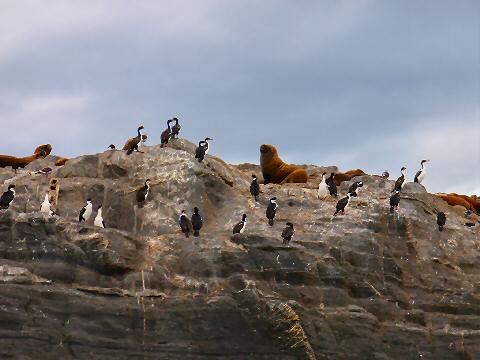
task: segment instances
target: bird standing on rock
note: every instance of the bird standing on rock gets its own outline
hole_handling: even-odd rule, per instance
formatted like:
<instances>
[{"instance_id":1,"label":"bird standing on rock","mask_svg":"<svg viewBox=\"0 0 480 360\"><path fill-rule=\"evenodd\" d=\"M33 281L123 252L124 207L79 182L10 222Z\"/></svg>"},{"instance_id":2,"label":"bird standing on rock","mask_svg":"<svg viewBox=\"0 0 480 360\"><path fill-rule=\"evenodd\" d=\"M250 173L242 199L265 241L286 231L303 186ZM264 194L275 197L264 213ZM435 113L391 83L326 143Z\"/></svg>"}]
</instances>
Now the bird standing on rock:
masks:
<instances>
[{"instance_id":1,"label":"bird standing on rock","mask_svg":"<svg viewBox=\"0 0 480 360\"><path fill-rule=\"evenodd\" d=\"M205 140L200 141L198 146L196 149L195 158L200 162L202 162L203 161L206 154L208 153L210 146L208 141L213 139L207 137Z\"/></svg>"},{"instance_id":2,"label":"bird standing on rock","mask_svg":"<svg viewBox=\"0 0 480 360\"><path fill-rule=\"evenodd\" d=\"M40 208L40 212L41 212L50 216L54 214L54 212L51 208L50 197L48 192L47 192L43 201Z\"/></svg>"},{"instance_id":3,"label":"bird standing on rock","mask_svg":"<svg viewBox=\"0 0 480 360\"><path fill-rule=\"evenodd\" d=\"M274 220L278 206L276 202L276 197L272 197L274 198L271 198L268 206L266 212L266 216L268 220L268 224L271 226L275 225L274 224Z\"/></svg>"},{"instance_id":4,"label":"bird standing on rock","mask_svg":"<svg viewBox=\"0 0 480 360\"><path fill-rule=\"evenodd\" d=\"M257 178L255 174L252 174L252 181L250 185L250 192L253 197L254 197L255 201L258 201L258 197L260 192L260 187L258 183Z\"/></svg>"},{"instance_id":5,"label":"bird standing on rock","mask_svg":"<svg viewBox=\"0 0 480 360\"><path fill-rule=\"evenodd\" d=\"M322 175L322 178L320 184L319 182L318 191L318 196L321 200L325 199L329 192L329 189L326 180L326 173L325 171Z\"/></svg>"},{"instance_id":6,"label":"bird standing on rock","mask_svg":"<svg viewBox=\"0 0 480 360\"><path fill-rule=\"evenodd\" d=\"M352 196L357 197L358 195L358 193L361 187L363 187L363 182L361 181L355 181L349 188L348 193L352 194Z\"/></svg>"},{"instance_id":7,"label":"bird standing on rock","mask_svg":"<svg viewBox=\"0 0 480 360\"><path fill-rule=\"evenodd\" d=\"M334 179L335 174L332 172L330 176L326 181L327 187L328 185L329 192L331 196L338 197L337 191L337 187L335 182Z\"/></svg>"},{"instance_id":8,"label":"bird standing on rock","mask_svg":"<svg viewBox=\"0 0 480 360\"><path fill-rule=\"evenodd\" d=\"M398 210L398 208L400 200L400 190L396 189L395 191L394 189L394 193L390 198L390 213L394 213L393 212Z\"/></svg>"},{"instance_id":9,"label":"bird standing on rock","mask_svg":"<svg viewBox=\"0 0 480 360\"><path fill-rule=\"evenodd\" d=\"M200 236L200 231L203 225L203 220L200 214L199 215L199 211L198 207L194 207L194 212L191 218L191 221L193 229L193 236L197 237Z\"/></svg>"},{"instance_id":10,"label":"bird standing on rock","mask_svg":"<svg viewBox=\"0 0 480 360\"><path fill-rule=\"evenodd\" d=\"M293 237L295 232L294 227L294 226L291 222L287 222L286 225L286 226L282 232L283 244L288 244L291 240Z\"/></svg>"},{"instance_id":11,"label":"bird standing on rock","mask_svg":"<svg viewBox=\"0 0 480 360\"><path fill-rule=\"evenodd\" d=\"M350 201L351 198L351 194L350 193L346 193L348 194L343 198L338 201L336 206L336 210L333 216L336 216L341 211L343 215L345 213L345 209L348 205Z\"/></svg>"},{"instance_id":12,"label":"bird standing on rock","mask_svg":"<svg viewBox=\"0 0 480 360\"><path fill-rule=\"evenodd\" d=\"M239 234L243 233L246 227L247 221L247 215L245 214L242 215L242 220L236 224L233 228L233 234Z\"/></svg>"},{"instance_id":13,"label":"bird standing on rock","mask_svg":"<svg viewBox=\"0 0 480 360\"><path fill-rule=\"evenodd\" d=\"M185 235L185 237L189 237L193 227L191 222L189 218L186 215L185 210L182 210L181 214L179 218L179 224L182 231Z\"/></svg>"},{"instance_id":14,"label":"bird standing on rock","mask_svg":"<svg viewBox=\"0 0 480 360\"><path fill-rule=\"evenodd\" d=\"M0 209L8 209L9 207L12 203L15 197L15 185L11 184L10 186L9 184L7 191L4 192L0 198Z\"/></svg>"},{"instance_id":15,"label":"bird standing on rock","mask_svg":"<svg viewBox=\"0 0 480 360\"><path fill-rule=\"evenodd\" d=\"M174 117L173 116L172 121L175 121L175 123L172 128L171 131L171 139L173 139L178 138L180 130L181 130L181 126L179 123L179 122L178 118Z\"/></svg>"},{"instance_id":16,"label":"bird standing on rock","mask_svg":"<svg viewBox=\"0 0 480 360\"><path fill-rule=\"evenodd\" d=\"M406 174L405 176L406 167L402 167L401 170L401 175L396 181L394 186L394 190L391 192L398 190L399 192L402 190L406 183Z\"/></svg>"},{"instance_id":17,"label":"bird standing on rock","mask_svg":"<svg viewBox=\"0 0 480 360\"><path fill-rule=\"evenodd\" d=\"M150 179L146 179L143 187L142 187L137 191L136 196L137 203L139 208L142 208L148 196L150 188Z\"/></svg>"},{"instance_id":18,"label":"bird standing on rock","mask_svg":"<svg viewBox=\"0 0 480 360\"><path fill-rule=\"evenodd\" d=\"M443 231L446 221L446 216L444 212L438 212L437 215L437 223L439 231Z\"/></svg>"},{"instance_id":19,"label":"bird standing on rock","mask_svg":"<svg viewBox=\"0 0 480 360\"><path fill-rule=\"evenodd\" d=\"M167 129L162 132L161 135L161 147L163 147L168 143L171 136L171 130L170 123L174 121L171 119L167 121Z\"/></svg>"},{"instance_id":20,"label":"bird standing on rock","mask_svg":"<svg viewBox=\"0 0 480 360\"><path fill-rule=\"evenodd\" d=\"M421 184L425 177L427 172L426 171L426 163L430 160L422 160L421 163L421 168L416 174L414 180L415 183L417 183Z\"/></svg>"},{"instance_id":21,"label":"bird standing on rock","mask_svg":"<svg viewBox=\"0 0 480 360\"><path fill-rule=\"evenodd\" d=\"M86 205L80 210L79 217L79 222L86 221L84 222L88 221L92 213L92 202L90 198L89 197L86 201Z\"/></svg>"},{"instance_id":22,"label":"bird standing on rock","mask_svg":"<svg viewBox=\"0 0 480 360\"><path fill-rule=\"evenodd\" d=\"M96 216L94 220L94 226L102 228L105 228L105 224L102 215L102 206L101 203L98 207L97 215Z\"/></svg>"},{"instance_id":23,"label":"bird standing on rock","mask_svg":"<svg viewBox=\"0 0 480 360\"><path fill-rule=\"evenodd\" d=\"M116 150L116 146L114 144L110 144L108 147L109 150Z\"/></svg>"},{"instance_id":24,"label":"bird standing on rock","mask_svg":"<svg viewBox=\"0 0 480 360\"><path fill-rule=\"evenodd\" d=\"M130 138L126 143L123 148L123 150L126 150L128 155L132 154L135 149L138 153L139 152L138 145L142 139L142 135L141 130L143 130L144 129L143 125L138 127L137 132L137 136L133 138Z\"/></svg>"}]
</instances>

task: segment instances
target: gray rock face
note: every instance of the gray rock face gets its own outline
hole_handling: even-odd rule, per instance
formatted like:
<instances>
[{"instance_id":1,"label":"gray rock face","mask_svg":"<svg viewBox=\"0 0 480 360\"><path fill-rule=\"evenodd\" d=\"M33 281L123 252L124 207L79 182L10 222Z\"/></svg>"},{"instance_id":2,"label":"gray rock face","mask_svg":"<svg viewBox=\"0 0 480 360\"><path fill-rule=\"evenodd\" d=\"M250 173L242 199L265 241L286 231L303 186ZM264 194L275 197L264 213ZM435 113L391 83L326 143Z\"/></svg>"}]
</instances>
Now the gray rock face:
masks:
<instances>
[{"instance_id":1,"label":"gray rock face","mask_svg":"<svg viewBox=\"0 0 480 360\"><path fill-rule=\"evenodd\" d=\"M72 159L63 167L55 168L51 156L33 163L16 175L10 169L0 169L1 190L15 182L18 195L10 209L0 211L0 359L207 359L383 359L480 359L480 227L466 228L462 215L415 183L406 184L397 214L389 214L388 201L394 182L378 176L357 177L366 184L342 216L332 217L337 199L316 199L317 175L326 168L308 166L313 179L309 184L261 185L260 203L255 203L248 192L253 165L232 166L209 154L201 164L194 160L194 145L178 138L168 148L142 147L143 152L128 156L122 151L111 151ZM46 217L38 212L50 179L31 171L47 166L54 168L51 177L60 180L58 216ZM178 227L178 216L184 208L190 216L196 205L205 219L200 237L185 238ZM151 179L151 189L144 208L136 207L135 192L147 178ZM273 228L266 223L265 212L269 197L277 196L279 207ZM89 196L94 202L94 212L88 223L78 224L78 213ZM288 220L295 224L296 233L289 246L283 245L280 233ZM232 236L232 228L245 211L249 217L245 233ZM93 228L93 219L101 202L107 229ZM437 210L447 213L447 223L443 233L438 231L435 220ZM351 182L339 186L339 197L345 194Z\"/></svg>"}]
</instances>

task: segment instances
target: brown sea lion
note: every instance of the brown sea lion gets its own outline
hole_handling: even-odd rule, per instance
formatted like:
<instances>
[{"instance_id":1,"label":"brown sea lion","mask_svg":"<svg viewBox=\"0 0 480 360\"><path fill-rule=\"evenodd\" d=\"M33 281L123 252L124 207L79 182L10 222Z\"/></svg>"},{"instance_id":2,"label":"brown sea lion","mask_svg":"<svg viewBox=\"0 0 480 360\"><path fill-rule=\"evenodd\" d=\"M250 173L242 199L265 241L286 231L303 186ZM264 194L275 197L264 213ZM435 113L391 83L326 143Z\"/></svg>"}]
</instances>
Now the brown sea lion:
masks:
<instances>
[{"instance_id":1,"label":"brown sea lion","mask_svg":"<svg viewBox=\"0 0 480 360\"><path fill-rule=\"evenodd\" d=\"M39 153L43 151L45 154L44 158L45 157L47 156L51 153L52 149L52 145L50 144L39 145L35 150L34 153L35 154Z\"/></svg>"},{"instance_id":2,"label":"brown sea lion","mask_svg":"<svg viewBox=\"0 0 480 360\"><path fill-rule=\"evenodd\" d=\"M435 195L448 203L448 204L452 206L459 205L465 207L465 209L477 212L477 210L474 205L464 198L463 197L456 194L448 194L440 193Z\"/></svg>"},{"instance_id":3,"label":"brown sea lion","mask_svg":"<svg viewBox=\"0 0 480 360\"><path fill-rule=\"evenodd\" d=\"M335 182L338 187L342 182L351 180L354 177L359 176L366 175L366 173L360 169L353 169L355 170L350 170L344 173L336 173L335 176Z\"/></svg>"},{"instance_id":4,"label":"brown sea lion","mask_svg":"<svg viewBox=\"0 0 480 360\"><path fill-rule=\"evenodd\" d=\"M60 158L56 160L55 163L56 166L62 166L66 164L66 162L70 159L66 158Z\"/></svg>"},{"instance_id":5,"label":"brown sea lion","mask_svg":"<svg viewBox=\"0 0 480 360\"><path fill-rule=\"evenodd\" d=\"M12 156L6 155L0 155L0 167L6 167L11 166L15 171L19 168L23 168L33 161L47 156L45 152L42 150L39 152L29 156L25 157L20 157L20 158Z\"/></svg>"},{"instance_id":6,"label":"brown sea lion","mask_svg":"<svg viewBox=\"0 0 480 360\"><path fill-rule=\"evenodd\" d=\"M308 174L306 170L297 165L287 164L280 159L277 149L273 145L263 144L260 148L260 163L265 184L270 183L282 184L285 183L306 183L308 180Z\"/></svg>"}]
</instances>

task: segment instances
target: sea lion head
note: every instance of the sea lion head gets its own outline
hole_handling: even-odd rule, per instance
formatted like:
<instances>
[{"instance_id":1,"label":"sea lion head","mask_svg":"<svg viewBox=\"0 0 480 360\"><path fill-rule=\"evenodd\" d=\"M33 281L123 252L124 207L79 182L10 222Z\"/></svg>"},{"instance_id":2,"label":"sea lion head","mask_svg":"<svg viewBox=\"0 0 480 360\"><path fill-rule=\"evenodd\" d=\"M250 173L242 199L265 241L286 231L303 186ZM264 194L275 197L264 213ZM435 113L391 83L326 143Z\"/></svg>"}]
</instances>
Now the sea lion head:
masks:
<instances>
[{"instance_id":1,"label":"sea lion head","mask_svg":"<svg viewBox=\"0 0 480 360\"><path fill-rule=\"evenodd\" d=\"M51 153L52 149L52 145L50 144L45 144L37 147L34 152L35 156L36 154L40 154L43 152L42 156L40 157L45 157Z\"/></svg>"},{"instance_id":2,"label":"sea lion head","mask_svg":"<svg viewBox=\"0 0 480 360\"><path fill-rule=\"evenodd\" d=\"M274 157L278 155L277 148L276 150L275 146L268 144L262 144L260 148L260 152L262 157L270 157L268 158Z\"/></svg>"}]
</instances>

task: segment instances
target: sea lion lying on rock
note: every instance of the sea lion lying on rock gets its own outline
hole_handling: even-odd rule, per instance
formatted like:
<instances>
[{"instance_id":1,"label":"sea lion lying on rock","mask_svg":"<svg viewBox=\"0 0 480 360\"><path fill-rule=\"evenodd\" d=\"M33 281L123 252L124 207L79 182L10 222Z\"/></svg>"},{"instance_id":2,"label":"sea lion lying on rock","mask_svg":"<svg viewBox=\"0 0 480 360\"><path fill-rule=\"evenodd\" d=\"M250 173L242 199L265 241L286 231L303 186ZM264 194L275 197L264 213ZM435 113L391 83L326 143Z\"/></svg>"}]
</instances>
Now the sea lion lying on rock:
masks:
<instances>
[{"instance_id":1,"label":"sea lion lying on rock","mask_svg":"<svg viewBox=\"0 0 480 360\"><path fill-rule=\"evenodd\" d=\"M45 145L42 145L36 148L34 154L29 156L23 157L17 157L6 155L0 155L0 167L12 167L15 171L19 168L23 168L27 166L31 162L38 159L46 157L51 151L52 147L49 143Z\"/></svg>"},{"instance_id":2,"label":"sea lion lying on rock","mask_svg":"<svg viewBox=\"0 0 480 360\"><path fill-rule=\"evenodd\" d=\"M308 174L306 170L297 165L287 164L280 159L277 149L273 145L263 144L260 148L260 164L265 184L270 183L280 184L289 183L306 183L308 180Z\"/></svg>"},{"instance_id":3,"label":"sea lion lying on rock","mask_svg":"<svg viewBox=\"0 0 480 360\"><path fill-rule=\"evenodd\" d=\"M366 175L366 173L360 169L353 169L355 170L351 170L344 173L336 173L335 176L334 180L337 186L339 186L342 182L351 180L354 177L359 176Z\"/></svg>"},{"instance_id":4,"label":"sea lion lying on rock","mask_svg":"<svg viewBox=\"0 0 480 360\"><path fill-rule=\"evenodd\" d=\"M439 193L435 195L450 204L449 205L453 206L458 205L462 206L466 209L480 214L480 205L477 200L472 197L469 197L465 195L459 195L455 193L446 194L442 193Z\"/></svg>"}]
</instances>

